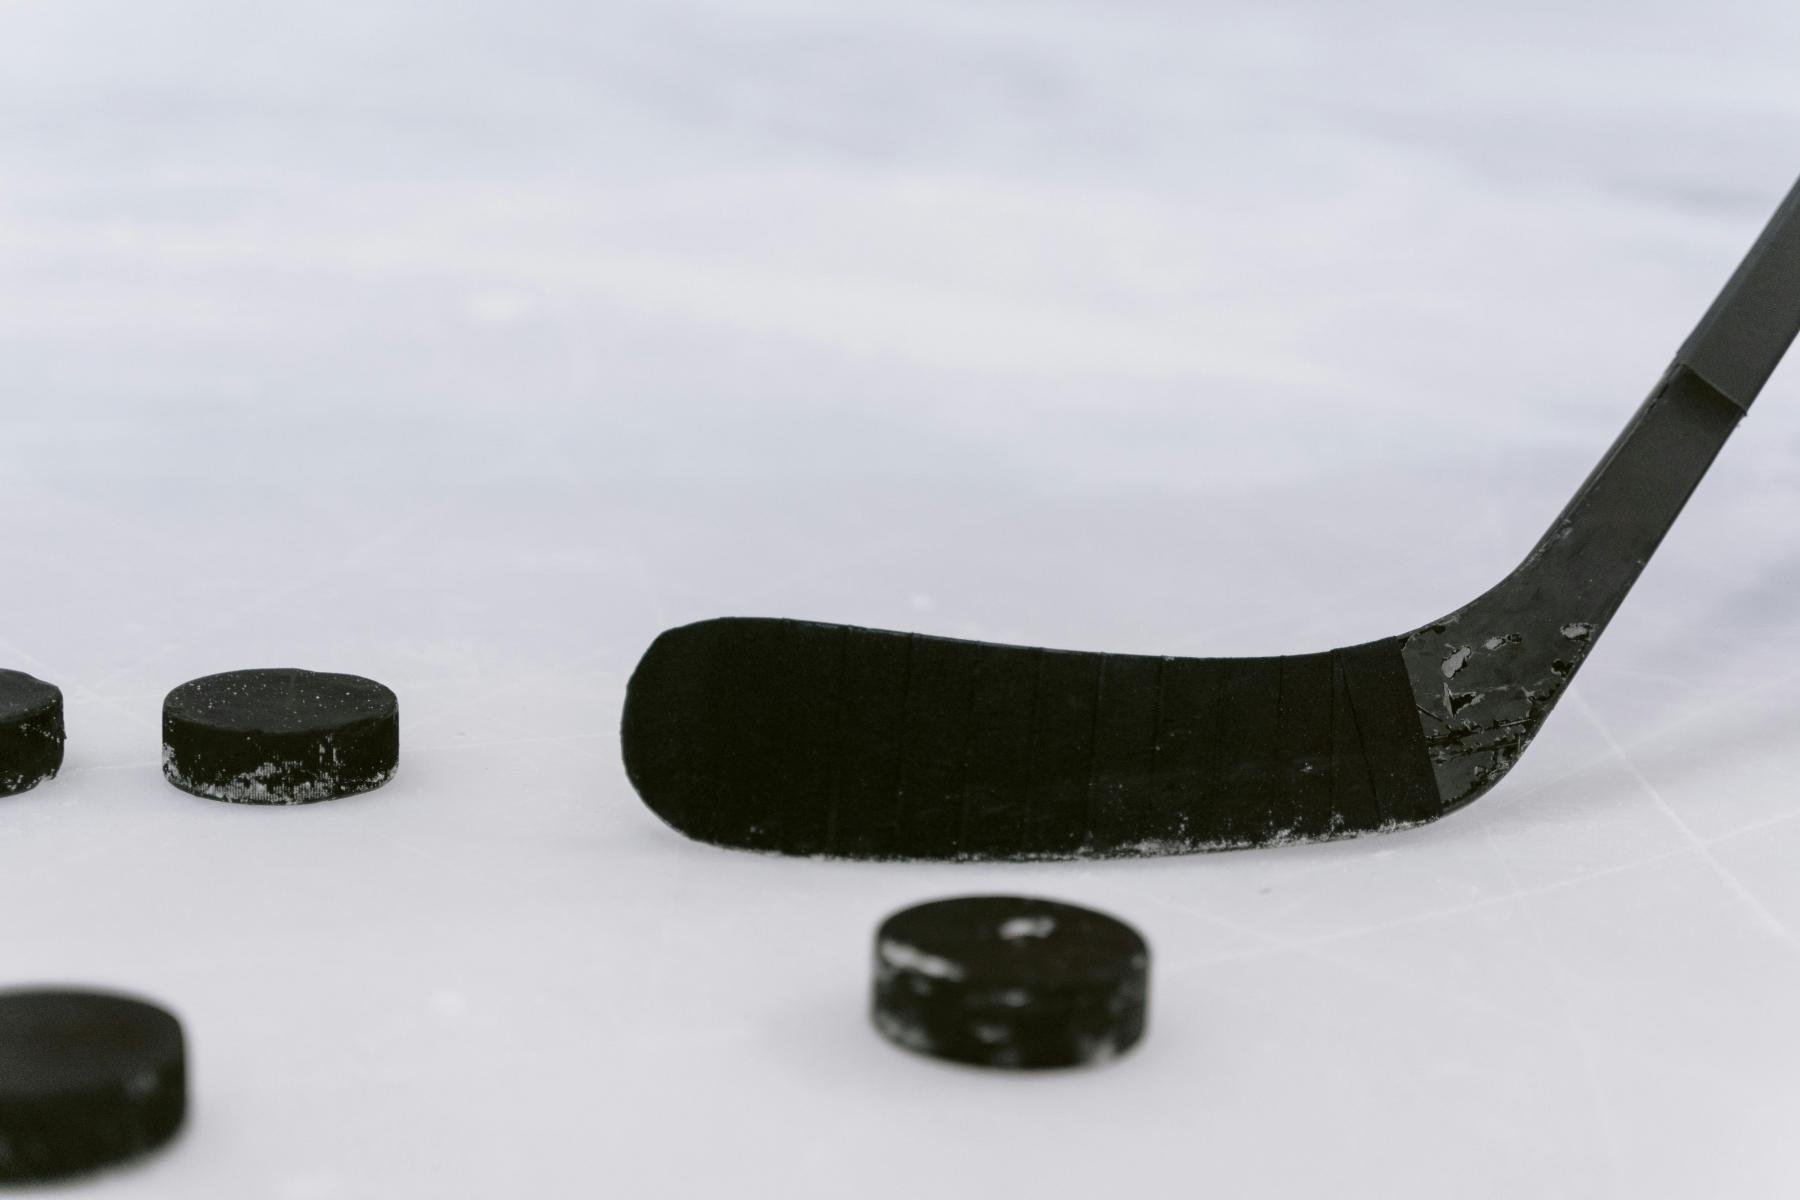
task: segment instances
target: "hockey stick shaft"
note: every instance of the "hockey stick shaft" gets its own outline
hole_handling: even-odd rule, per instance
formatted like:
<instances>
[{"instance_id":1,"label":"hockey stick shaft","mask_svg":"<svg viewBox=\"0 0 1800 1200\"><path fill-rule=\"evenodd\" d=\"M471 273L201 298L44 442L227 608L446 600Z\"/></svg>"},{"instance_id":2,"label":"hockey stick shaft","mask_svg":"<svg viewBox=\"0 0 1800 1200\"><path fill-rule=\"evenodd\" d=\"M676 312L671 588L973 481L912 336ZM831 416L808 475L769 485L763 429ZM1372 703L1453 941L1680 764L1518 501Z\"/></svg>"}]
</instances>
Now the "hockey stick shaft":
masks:
<instances>
[{"instance_id":1,"label":"hockey stick shaft","mask_svg":"<svg viewBox=\"0 0 1800 1200\"><path fill-rule=\"evenodd\" d=\"M1735 405L1746 412L1800 330L1800 183L1796 183L1745 258L1676 356L1674 366L1688 368Z\"/></svg>"}]
</instances>

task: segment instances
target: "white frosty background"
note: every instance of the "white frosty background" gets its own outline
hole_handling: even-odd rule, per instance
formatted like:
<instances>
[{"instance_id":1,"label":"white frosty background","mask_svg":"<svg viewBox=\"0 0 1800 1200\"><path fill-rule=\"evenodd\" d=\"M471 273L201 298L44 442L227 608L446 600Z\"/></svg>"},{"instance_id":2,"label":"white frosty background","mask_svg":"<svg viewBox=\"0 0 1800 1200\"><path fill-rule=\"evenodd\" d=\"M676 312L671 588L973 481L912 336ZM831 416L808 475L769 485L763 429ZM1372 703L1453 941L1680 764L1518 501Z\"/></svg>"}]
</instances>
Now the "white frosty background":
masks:
<instances>
[{"instance_id":1,"label":"white frosty background","mask_svg":"<svg viewBox=\"0 0 1800 1200\"><path fill-rule=\"evenodd\" d=\"M72 739L64 778L0 806L0 982L69 978L143 989L179 1007L195 1037L196 1118L178 1148L90 1193L151 1197L1164 1195L1791 1196L1800 1182L1791 1140L1800 1108L1800 681L1800 366L1778 376L1526 762L1501 791L1440 826L1388 839L1201 859L1005 869L798 863L708 851L661 829L625 785L613 736L624 678L658 628L718 613L787 614L1074 647L1208 654L1306 651L1415 626L1476 594L1519 558L1622 424L1800 167L1800 9L1785 0L1518 3L618 2L0 2L0 658L65 686ZM1153 1036L1131 1060L1079 1076L1018 1080L934 1067L878 1043L862 1018L868 932L890 907L950 891L1039 890L1113 909L1141 924L1158 952ZM400 779L376 795L305 811L233 811L175 793L156 776L157 704L169 686L210 670L289 663L373 674L401 691L407 742Z\"/></svg>"}]
</instances>

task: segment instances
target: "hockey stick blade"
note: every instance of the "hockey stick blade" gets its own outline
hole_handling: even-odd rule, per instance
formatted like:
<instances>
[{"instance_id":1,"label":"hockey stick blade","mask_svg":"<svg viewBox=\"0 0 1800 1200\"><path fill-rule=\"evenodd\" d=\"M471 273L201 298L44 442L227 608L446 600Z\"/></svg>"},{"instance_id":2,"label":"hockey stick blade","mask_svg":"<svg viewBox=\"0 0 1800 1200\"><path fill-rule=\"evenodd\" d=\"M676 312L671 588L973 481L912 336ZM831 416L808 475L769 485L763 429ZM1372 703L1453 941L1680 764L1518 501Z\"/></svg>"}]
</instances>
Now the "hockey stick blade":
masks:
<instances>
[{"instance_id":1,"label":"hockey stick blade","mask_svg":"<svg viewBox=\"0 0 1800 1200\"><path fill-rule=\"evenodd\" d=\"M1268 658L1201 659L1045 650L782 619L722 618L664 632L646 653L629 683L621 732L630 781L654 812L682 834L727 847L865 859L1030 859L1166 854L1337 838L1420 825L1465 805L1496 784L1518 760L1800 327L1800 185L1796 185L1642 407L1525 561L1494 588L1449 616L1397 637L1320 653Z\"/></svg>"}]
</instances>

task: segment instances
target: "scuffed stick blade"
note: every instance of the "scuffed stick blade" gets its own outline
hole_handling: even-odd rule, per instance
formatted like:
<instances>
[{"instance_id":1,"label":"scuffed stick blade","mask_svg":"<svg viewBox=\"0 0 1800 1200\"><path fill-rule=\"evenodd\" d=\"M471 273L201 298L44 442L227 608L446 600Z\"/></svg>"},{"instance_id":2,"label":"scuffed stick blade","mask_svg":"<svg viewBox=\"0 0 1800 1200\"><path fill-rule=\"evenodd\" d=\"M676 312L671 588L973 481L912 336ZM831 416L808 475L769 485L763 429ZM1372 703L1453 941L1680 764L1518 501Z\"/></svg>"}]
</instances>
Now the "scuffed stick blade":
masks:
<instances>
[{"instance_id":1,"label":"scuffed stick blade","mask_svg":"<svg viewBox=\"0 0 1800 1200\"><path fill-rule=\"evenodd\" d=\"M1468 803L1500 781L1522 754L1800 328L1800 185L1795 186L1637 414L1524 562L1491 590L1445 618L1401 636L1325 653L1265 659L1186 659L1038 650L784 620L734 619L701 623L662 634L641 663L628 689L623 734L626 768L644 800L678 831L725 846L862 858L1005 859L1171 853L1340 837L1420 823Z\"/></svg>"},{"instance_id":2,"label":"scuffed stick blade","mask_svg":"<svg viewBox=\"0 0 1800 1200\"><path fill-rule=\"evenodd\" d=\"M647 804L677 831L713 844L783 853L869 859L1012 859L1167 854L1349 836L1424 822L1443 812L1399 638L1316 654L1274 658L1196 659L1043 650L789 620L732 617L664 632L647 652L629 684L622 732L626 770Z\"/></svg>"}]
</instances>

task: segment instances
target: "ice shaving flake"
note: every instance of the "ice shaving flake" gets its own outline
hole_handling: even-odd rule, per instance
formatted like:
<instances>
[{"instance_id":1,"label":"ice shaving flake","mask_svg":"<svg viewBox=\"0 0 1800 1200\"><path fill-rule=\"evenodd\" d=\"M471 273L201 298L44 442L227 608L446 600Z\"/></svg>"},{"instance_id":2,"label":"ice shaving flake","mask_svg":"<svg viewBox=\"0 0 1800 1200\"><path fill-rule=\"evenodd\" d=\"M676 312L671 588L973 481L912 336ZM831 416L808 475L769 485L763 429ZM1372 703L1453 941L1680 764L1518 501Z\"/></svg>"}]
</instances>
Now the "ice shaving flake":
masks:
<instances>
[{"instance_id":1,"label":"ice shaving flake","mask_svg":"<svg viewBox=\"0 0 1800 1200\"><path fill-rule=\"evenodd\" d=\"M1160 838L1146 838L1112 847L1079 846L1066 851L1027 852L999 855L989 852L962 852L947 860L955 862L1057 862L1169 856L1271 847L1320 844L1402 831L1430 823L1430 818L1417 820L1389 820L1375 827L1360 829L1345 828L1341 816L1325 832L1303 835L1291 829L1277 831L1268 838L1196 838L1183 834ZM865 857L827 850L803 856L817 862L864 861ZM773 858L792 857L782 850L757 847L743 851ZM903 854L872 856L883 861L913 861ZM1528 743L1522 736L1519 749L1520 753Z\"/></svg>"},{"instance_id":2,"label":"ice shaving flake","mask_svg":"<svg viewBox=\"0 0 1800 1200\"><path fill-rule=\"evenodd\" d=\"M881 939L878 948L878 953L883 962L897 969L910 971L934 978L952 981L962 980L965 976L963 968L950 960L924 952L912 946L893 939Z\"/></svg>"},{"instance_id":3,"label":"ice shaving flake","mask_svg":"<svg viewBox=\"0 0 1800 1200\"><path fill-rule=\"evenodd\" d=\"M1116 1039L1110 1036L1080 1037L1077 1042L1077 1058L1082 1065L1100 1065L1117 1059L1121 1053Z\"/></svg>"},{"instance_id":4,"label":"ice shaving flake","mask_svg":"<svg viewBox=\"0 0 1800 1200\"><path fill-rule=\"evenodd\" d=\"M919 1025L903 1021L886 1011L879 1011L874 1014L874 1021L879 1031L889 1039L911 1050L928 1054L935 1053L936 1044L927 1031Z\"/></svg>"}]
</instances>

